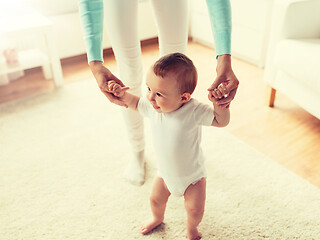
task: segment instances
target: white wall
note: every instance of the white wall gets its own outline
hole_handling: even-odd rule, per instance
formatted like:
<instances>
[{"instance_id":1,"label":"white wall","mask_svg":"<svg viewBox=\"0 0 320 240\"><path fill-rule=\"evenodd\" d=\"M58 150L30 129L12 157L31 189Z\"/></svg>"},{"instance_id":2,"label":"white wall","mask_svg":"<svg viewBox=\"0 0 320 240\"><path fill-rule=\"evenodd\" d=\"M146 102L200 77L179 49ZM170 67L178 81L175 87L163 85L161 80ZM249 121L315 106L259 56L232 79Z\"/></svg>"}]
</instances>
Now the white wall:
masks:
<instances>
[{"instance_id":1,"label":"white wall","mask_svg":"<svg viewBox=\"0 0 320 240\"><path fill-rule=\"evenodd\" d=\"M269 30L269 25L273 0L231 0L232 14L232 55L257 65L263 67L265 63L267 43ZM211 47L214 47L214 43L207 6L205 0L191 0L190 36L196 41Z\"/></svg>"}]
</instances>

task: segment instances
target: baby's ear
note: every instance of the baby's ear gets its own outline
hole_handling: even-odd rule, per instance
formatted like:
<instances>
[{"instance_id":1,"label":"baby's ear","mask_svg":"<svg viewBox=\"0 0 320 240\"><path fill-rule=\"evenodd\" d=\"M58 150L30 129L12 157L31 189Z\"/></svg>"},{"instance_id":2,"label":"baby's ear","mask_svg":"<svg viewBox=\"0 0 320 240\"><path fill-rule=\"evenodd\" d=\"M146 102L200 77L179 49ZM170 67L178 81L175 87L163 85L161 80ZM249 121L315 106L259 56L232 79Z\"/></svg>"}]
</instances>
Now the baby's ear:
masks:
<instances>
[{"instance_id":1,"label":"baby's ear","mask_svg":"<svg viewBox=\"0 0 320 240\"><path fill-rule=\"evenodd\" d=\"M181 101L184 103L188 102L190 100L191 96L191 94L186 92L187 93L183 93L181 96Z\"/></svg>"}]
</instances>

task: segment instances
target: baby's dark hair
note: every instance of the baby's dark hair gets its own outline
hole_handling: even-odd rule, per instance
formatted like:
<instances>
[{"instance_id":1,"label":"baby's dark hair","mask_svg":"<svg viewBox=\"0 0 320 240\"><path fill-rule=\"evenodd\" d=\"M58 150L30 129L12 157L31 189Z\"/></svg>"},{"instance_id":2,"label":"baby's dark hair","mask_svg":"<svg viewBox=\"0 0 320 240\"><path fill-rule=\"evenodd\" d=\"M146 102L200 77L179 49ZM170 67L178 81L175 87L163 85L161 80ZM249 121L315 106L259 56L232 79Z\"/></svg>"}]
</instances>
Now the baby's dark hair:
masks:
<instances>
[{"instance_id":1,"label":"baby's dark hair","mask_svg":"<svg viewBox=\"0 0 320 240\"><path fill-rule=\"evenodd\" d=\"M180 93L184 93L186 92L192 94L197 84L197 71L192 61L185 55L181 53L172 53L174 54L169 54L162 57L153 65L154 74L163 78L170 74L174 74L177 80L180 89Z\"/></svg>"}]
</instances>

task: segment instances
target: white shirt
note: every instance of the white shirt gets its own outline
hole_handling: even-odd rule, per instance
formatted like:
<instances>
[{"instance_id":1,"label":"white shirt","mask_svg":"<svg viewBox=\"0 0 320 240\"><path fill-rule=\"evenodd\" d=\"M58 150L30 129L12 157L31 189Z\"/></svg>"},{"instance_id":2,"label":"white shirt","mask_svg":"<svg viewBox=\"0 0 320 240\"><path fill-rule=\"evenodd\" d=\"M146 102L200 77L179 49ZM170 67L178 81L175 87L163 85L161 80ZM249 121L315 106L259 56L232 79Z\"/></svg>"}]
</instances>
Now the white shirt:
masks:
<instances>
[{"instance_id":1,"label":"white shirt","mask_svg":"<svg viewBox=\"0 0 320 240\"><path fill-rule=\"evenodd\" d=\"M149 118L151 123L152 135L157 165L160 174L169 177L185 177L190 176L196 172L199 168L204 169L204 157L200 146L201 142L201 125L211 126L214 117L213 108L208 105L201 103L194 99L191 100L175 111L168 113L160 113L156 112L149 101L145 98L140 98L138 105L138 111L145 117Z\"/></svg>"}]
</instances>

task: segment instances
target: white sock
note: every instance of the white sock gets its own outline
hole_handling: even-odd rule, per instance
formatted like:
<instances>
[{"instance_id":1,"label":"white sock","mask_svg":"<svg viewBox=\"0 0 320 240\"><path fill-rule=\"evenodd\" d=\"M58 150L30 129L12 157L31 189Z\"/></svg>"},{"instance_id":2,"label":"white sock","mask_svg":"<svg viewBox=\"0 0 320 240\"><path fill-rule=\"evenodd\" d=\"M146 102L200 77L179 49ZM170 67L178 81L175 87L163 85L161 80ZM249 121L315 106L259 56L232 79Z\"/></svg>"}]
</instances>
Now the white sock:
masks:
<instances>
[{"instance_id":1,"label":"white sock","mask_svg":"<svg viewBox=\"0 0 320 240\"><path fill-rule=\"evenodd\" d=\"M144 184L145 178L145 165L144 154L144 150L139 152L134 152L133 155L132 159L129 163L124 173L124 178L131 183L131 184L140 186L140 185Z\"/></svg>"}]
</instances>

